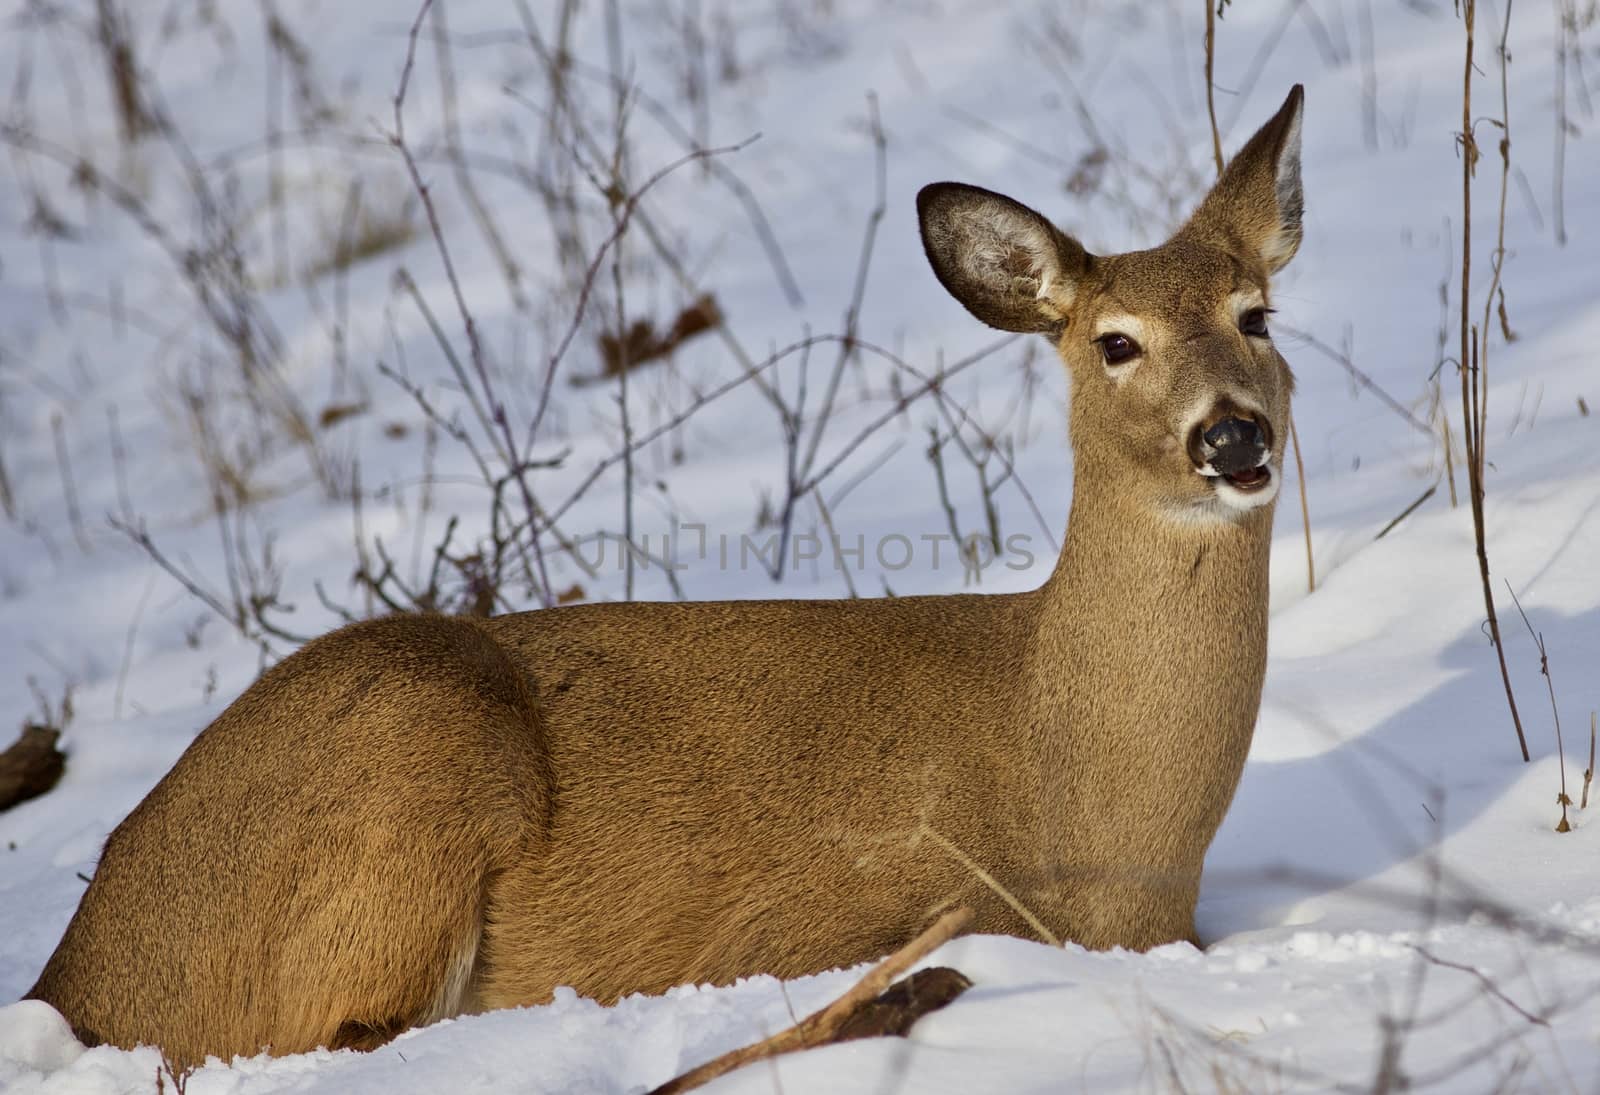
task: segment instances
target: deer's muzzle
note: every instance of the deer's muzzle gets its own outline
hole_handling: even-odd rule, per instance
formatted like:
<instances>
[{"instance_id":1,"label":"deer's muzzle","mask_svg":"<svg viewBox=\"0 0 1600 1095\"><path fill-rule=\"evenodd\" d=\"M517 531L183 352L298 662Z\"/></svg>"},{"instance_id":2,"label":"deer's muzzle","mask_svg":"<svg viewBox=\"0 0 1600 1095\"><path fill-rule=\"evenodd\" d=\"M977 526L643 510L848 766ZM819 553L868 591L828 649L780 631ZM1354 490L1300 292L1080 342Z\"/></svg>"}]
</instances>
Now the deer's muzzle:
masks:
<instances>
[{"instance_id":1,"label":"deer's muzzle","mask_svg":"<svg viewBox=\"0 0 1600 1095\"><path fill-rule=\"evenodd\" d=\"M1252 416L1235 413L1225 413L1209 423L1203 422L1197 424L1189 440L1189 452L1197 470L1208 477L1225 479L1232 486L1247 491L1261 489L1269 483L1270 476L1265 466L1270 458L1270 436L1265 426Z\"/></svg>"}]
</instances>

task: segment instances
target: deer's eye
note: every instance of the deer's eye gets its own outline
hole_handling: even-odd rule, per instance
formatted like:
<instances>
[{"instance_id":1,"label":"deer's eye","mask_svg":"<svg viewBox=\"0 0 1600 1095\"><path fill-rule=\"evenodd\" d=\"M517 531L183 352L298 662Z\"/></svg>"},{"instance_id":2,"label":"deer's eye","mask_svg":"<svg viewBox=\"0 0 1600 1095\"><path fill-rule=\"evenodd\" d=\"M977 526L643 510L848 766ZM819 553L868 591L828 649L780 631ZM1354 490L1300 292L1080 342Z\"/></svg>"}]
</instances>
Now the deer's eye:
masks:
<instances>
[{"instance_id":1,"label":"deer's eye","mask_svg":"<svg viewBox=\"0 0 1600 1095\"><path fill-rule=\"evenodd\" d=\"M1248 336L1265 338L1269 336L1267 317L1270 310L1265 308L1253 308L1244 313L1239 322L1240 331Z\"/></svg>"},{"instance_id":2,"label":"deer's eye","mask_svg":"<svg viewBox=\"0 0 1600 1095\"><path fill-rule=\"evenodd\" d=\"M1106 364L1113 366L1127 362L1141 353L1141 348L1132 338L1120 333L1112 332L1101 336L1095 340L1100 347Z\"/></svg>"}]
</instances>

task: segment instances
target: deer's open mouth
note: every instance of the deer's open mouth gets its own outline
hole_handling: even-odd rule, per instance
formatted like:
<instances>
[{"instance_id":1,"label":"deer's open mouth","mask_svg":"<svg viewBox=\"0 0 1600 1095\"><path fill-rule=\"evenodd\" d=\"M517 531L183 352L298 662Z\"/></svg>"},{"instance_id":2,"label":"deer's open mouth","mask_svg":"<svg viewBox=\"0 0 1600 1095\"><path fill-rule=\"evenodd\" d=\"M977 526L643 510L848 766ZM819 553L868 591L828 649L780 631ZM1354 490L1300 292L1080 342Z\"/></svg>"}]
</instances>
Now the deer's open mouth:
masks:
<instances>
[{"instance_id":1,"label":"deer's open mouth","mask_svg":"<svg viewBox=\"0 0 1600 1095\"><path fill-rule=\"evenodd\" d=\"M1270 474L1264 465L1242 469L1238 471L1224 474L1220 477L1230 485L1237 489L1248 493L1263 489L1270 483Z\"/></svg>"}]
</instances>

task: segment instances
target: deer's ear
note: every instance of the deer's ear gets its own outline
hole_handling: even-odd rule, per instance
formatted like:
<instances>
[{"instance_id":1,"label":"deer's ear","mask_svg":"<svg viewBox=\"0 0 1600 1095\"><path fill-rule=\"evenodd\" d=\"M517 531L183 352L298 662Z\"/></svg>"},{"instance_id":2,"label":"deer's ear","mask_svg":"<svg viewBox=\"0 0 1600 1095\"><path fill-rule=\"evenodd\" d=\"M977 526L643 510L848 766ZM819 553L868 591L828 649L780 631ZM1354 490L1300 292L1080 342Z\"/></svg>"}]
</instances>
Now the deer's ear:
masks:
<instances>
[{"instance_id":1,"label":"deer's ear","mask_svg":"<svg viewBox=\"0 0 1600 1095\"><path fill-rule=\"evenodd\" d=\"M934 272L946 289L981 321L999 329L1027 333L1054 333L1064 329L1078 284L1091 259L1084 249L1035 211L1003 195L972 186L943 181L925 186L918 195L917 204L923 245Z\"/></svg>"},{"instance_id":2,"label":"deer's ear","mask_svg":"<svg viewBox=\"0 0 1600 1095\"><path fill-rule=\"evenodd\" d=\"M1262 127L1236 155L1183 231L1210 238L1236 254L1259 257L1270 275L1282 269L1296 253L1302 238L1303 195L1300 162L1303 87L1295 84L1278 113Z\"/></svg>"}]
</instances>

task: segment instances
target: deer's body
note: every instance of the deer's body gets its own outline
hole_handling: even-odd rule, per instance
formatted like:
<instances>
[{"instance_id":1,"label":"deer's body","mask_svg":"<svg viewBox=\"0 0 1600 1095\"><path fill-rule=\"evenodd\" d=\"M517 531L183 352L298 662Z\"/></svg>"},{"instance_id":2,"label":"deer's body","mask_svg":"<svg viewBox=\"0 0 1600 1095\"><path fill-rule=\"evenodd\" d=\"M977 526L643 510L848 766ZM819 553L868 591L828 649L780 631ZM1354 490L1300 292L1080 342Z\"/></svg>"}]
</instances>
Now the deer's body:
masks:
<instances>
[{"instance_id":1,"label":"deer's body","mask_svg":"<svg viewBox=\"0 0 1600 1095\"><path fill-rule=\"evenodd\" d=\"M1029 594L858 601L595 605L480 620L405 616L357 624L313 642L266 674L214 722L113 835L79 911L31 994L56 1005L85 1037L126 1045L154 1041L176 1060L379 1043L404 1028L458 1013L546 1001L560 984L601 1000L761 972L790 976L875 958L905 940L946 904L972 904L976 931L1033 934L998 886L1058 936L1099 948L1190 940L1202 860L1236 787L1256 718L1265 666L1268 546L1290 382L1277 352L1236 330L1294 246L1273 251L1291 218L1274 210L1265 228L1214 204L1221 194L1245 209L1264 192L1298 217L1282 181L1298 135L1299 93L1242 154L1189 227L1163 249L1094 260L984 192L944 185L924 193L923 228L937 273L980 318L1014 329L1050 330L1074 374L1073 435L1077 469L1065 548L1049 581ZM1100 356L1110 321L1140 323L1143 374ZM1224 461L1222 424L1260 424L1251 464Z\"/></svg>"}]
</instances>

